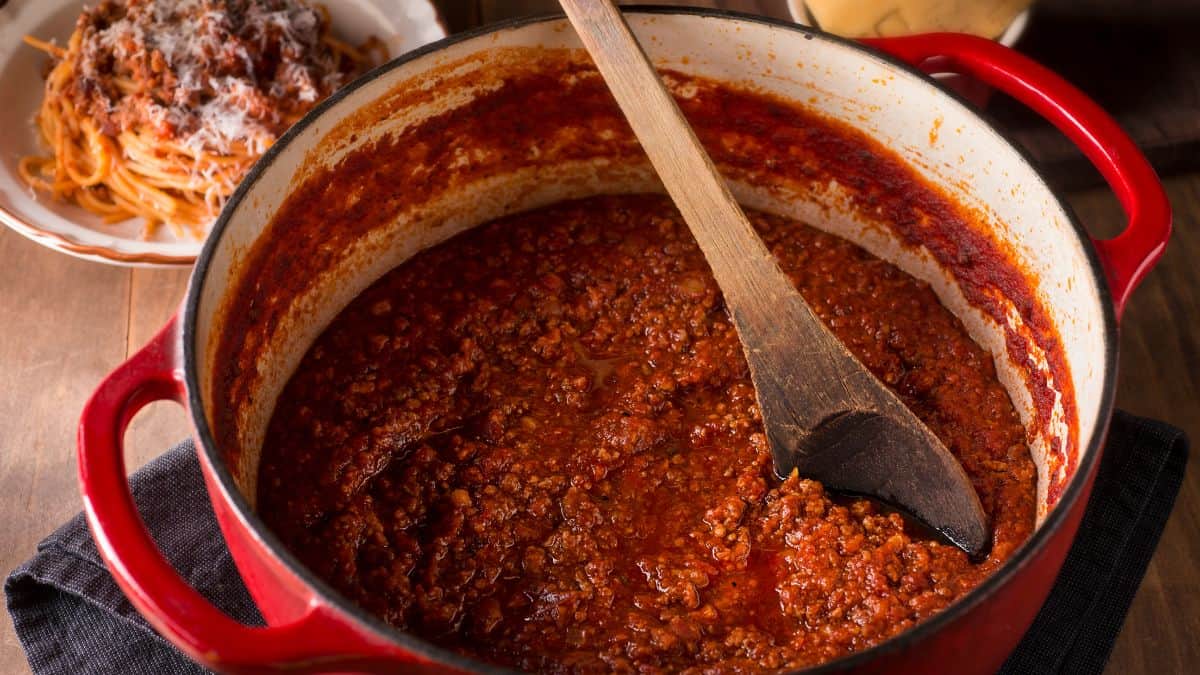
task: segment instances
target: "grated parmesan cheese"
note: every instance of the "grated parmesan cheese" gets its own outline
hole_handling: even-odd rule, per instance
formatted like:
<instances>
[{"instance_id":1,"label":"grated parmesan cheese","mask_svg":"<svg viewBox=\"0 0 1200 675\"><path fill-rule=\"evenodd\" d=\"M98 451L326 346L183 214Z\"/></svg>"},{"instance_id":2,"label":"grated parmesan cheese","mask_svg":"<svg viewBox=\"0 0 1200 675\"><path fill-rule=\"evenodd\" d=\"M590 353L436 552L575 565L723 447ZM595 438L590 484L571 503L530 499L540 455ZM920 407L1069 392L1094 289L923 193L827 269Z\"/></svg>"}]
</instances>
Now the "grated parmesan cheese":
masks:
<instances>
[{"instance_id":1,"label":"grated parmesan cheese","mask_svg":"<svg viewBox=\"0 0 1200 675\"><path fill-rule=\"evenodd\" d=\"M84 40L76 97L110 134L148 127L198 153L230 154L237 149L259 154L272 144L292 122L350 77L333 51L321 40L328 29L321 14L301 0L104 0L94 9L86 10L80 19Z\"/></svg>"}]
</instances>

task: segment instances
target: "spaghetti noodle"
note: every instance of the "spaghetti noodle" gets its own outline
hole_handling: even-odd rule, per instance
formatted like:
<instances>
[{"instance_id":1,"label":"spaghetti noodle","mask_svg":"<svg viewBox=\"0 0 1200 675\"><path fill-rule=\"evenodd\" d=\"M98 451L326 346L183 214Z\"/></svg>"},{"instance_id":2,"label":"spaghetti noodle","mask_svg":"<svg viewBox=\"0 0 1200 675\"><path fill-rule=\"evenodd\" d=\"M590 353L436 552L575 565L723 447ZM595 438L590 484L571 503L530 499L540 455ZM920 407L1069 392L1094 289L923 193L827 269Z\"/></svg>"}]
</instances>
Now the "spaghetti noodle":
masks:
<instances>
[{"instance_id":1,"label":"spaghetti noodle","mask_svg":"<svg viewBox=\"0 0 1200 675\"><path fill-rule=\"evenodd\" d=\"M358 48L332 37L327 10L294 0L103 0L93 9L84 9L65 48L27 35L25 42L53 57L35 124L53 155L23 157L18 169L30 186L60 199L74 202L111 223L139 216L145 220L147 237L162 223L173 228L177 236L200 238L251 165L288 127L335 89L387 56L385 46L374 37Z\"/></svg>"}]
</instances>

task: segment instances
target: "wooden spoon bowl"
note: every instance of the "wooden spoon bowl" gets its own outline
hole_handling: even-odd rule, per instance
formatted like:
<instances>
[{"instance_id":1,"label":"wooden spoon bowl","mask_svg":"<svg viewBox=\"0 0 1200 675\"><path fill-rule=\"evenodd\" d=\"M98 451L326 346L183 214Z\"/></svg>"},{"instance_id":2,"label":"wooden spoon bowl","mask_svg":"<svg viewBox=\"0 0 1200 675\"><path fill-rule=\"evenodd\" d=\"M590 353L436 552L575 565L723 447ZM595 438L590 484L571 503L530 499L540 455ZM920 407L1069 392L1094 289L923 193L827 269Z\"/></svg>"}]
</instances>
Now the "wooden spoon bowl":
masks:
<instances>
[{"instance_id":1,"label":"wooden spoon bowl","mask_svg":"<svg viewBox=\"0 0 1200 675\"><path fill-rule=\"evenodd\" d=\"M874 497L894 505L921 520L975 558L985 553L992 540L986 517L969 477L939 439L885 386L869 372L820 321L762 243L619 12L611 0L559 0L708 261L740 337L755 387L777 474L785 476L794 470L833 489Z\"/></svg>"}]
</instances>

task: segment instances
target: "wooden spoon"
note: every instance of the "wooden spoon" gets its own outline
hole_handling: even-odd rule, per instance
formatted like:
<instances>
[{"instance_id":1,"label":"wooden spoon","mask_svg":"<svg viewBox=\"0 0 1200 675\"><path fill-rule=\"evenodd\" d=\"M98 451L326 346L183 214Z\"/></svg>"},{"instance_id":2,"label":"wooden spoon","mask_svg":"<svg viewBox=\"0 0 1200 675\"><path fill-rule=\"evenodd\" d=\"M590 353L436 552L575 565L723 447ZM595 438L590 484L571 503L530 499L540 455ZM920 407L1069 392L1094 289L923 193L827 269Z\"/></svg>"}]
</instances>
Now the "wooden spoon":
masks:
<instances>
[{"instance_id":1,"label":"wooden spoon","mask_svg":"<svg viewBox=\"0 0 1200 675\"><path fill-rule=\"evenodd\" d=\"M559 0L616 99L667 190L686 221L712 269L742 343L755 387L777 474L784 478L795 470L833 490L872 496L898 507L928 524L972 556L981 556L990 545L990 531L980 501L962 467L927 427L888 389L872 375L818 319L754 231L615 5L609 0Z\"/></svg>"}]
</instances>

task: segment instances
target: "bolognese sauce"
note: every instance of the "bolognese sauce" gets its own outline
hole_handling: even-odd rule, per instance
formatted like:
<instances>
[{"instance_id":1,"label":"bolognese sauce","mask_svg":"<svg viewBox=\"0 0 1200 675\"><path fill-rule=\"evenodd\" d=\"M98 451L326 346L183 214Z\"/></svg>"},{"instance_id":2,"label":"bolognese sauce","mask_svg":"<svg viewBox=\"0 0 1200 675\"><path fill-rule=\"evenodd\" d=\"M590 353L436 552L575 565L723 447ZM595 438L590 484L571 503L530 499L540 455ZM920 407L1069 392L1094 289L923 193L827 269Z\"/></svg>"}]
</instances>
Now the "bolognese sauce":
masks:
<instances>
[{"instance_id":1,"label":"bolognese sauce","mask_svg":"<svg viewBox=\"0 0 1200 675\"><path fill-rule=\"evenodd\" d=\"M343 311L314 343L282 393L266 434L258 487L258 511L289 548L332 586L397 628L489 663L536 671L762 671L814 665L881 642L927 618L967 592L1009 557L1034 528L1036 472L1020 421L985 352L926 285L846 241L780 216L748 212L759 234L816 313L864 364L914 411L959 459L975 487L994 530L988 558L975 562L866 500L828 494L819 483L794 474L781 482L774 473L746 361L707 264L675 208L660 195L624 195L567 202L494 221L418 254L376 282Z\"/></svg>"}]
</instances>

